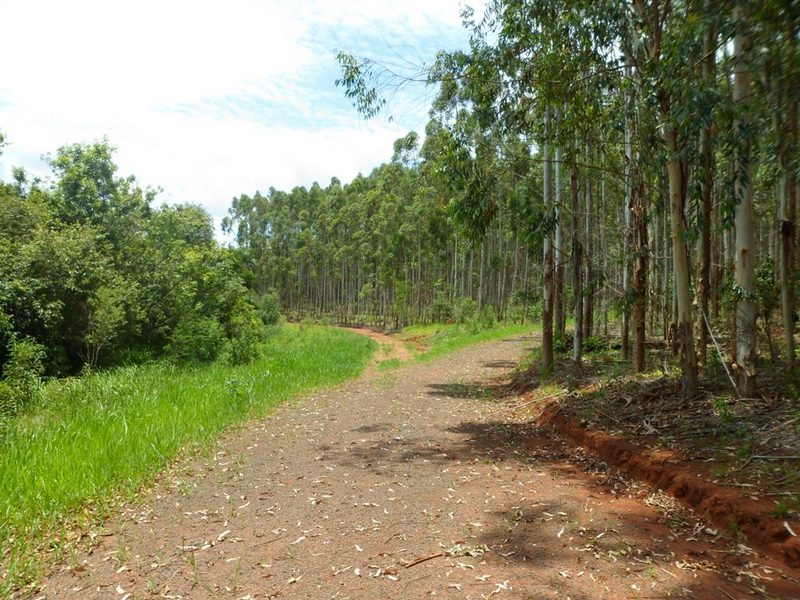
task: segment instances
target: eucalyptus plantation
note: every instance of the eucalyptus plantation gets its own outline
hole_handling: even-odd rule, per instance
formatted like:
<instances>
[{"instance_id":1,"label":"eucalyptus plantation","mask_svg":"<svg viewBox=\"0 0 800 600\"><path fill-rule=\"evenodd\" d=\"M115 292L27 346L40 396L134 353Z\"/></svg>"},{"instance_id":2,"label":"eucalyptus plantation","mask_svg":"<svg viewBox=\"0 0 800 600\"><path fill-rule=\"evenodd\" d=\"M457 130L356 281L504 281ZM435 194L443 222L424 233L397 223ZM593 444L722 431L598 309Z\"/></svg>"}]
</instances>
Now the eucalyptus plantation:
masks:
<instances>
[{"instance_id":1,"label":"eucalyptus plantation","mask_svg":"<svg viewBox=\"0 0 800 600\"><path fill-rule=\"evenodd\" d=\"M700 388L700 369L729 360L720 353L726 339L735 350L733 361L740 393L752 395L758 371L758 345L764 342L775 357L772 315L780 304L784 360L792 369L795 362L796 281L795 216L798 190L797 97L800 75L797 53L799 4L793 0L766 2L689 0L666 2L659 0L604 1L494 0L479 18L469 9L464 14L471 41L468 52L442 53L428 70L429 82L440 94L430 113L440 152L422 158L420 170L434 162L442 204L452 210L453 226L488 236L506 196L522 202L519 213L533 218L515 220L508 234L521 236L542 251L528 257L543 311L543 369L551 366L550 344L565 335L564 314L573 313L573 362L580 372L583 339L594 335L597 323L617 323L622 354L636 372L646 370L647 331L659 331L678 356L685 396L696 397ZM380 64L351 59L369 70L351 70L341 81L366 117L387 109L374 86L381 76ZM530 166L508 185L498 188L508 148L524 146ZM780 301L772 300L770 280L780 288ZM569 262L572 278L565 278L563 268Z\"/></svg>"}]
</instances>

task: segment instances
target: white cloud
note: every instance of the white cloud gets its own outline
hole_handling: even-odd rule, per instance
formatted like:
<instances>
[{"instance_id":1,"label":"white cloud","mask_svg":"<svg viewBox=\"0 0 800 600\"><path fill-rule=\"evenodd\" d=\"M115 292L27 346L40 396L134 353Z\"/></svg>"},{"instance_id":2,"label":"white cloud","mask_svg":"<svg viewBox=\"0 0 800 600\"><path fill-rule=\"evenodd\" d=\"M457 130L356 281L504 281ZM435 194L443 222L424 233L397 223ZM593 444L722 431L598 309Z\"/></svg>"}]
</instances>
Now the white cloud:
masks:
<instances>
[{"instance_id":1,"label":"white cloud","mask_svg":"<svg viewBox=\"0 0 800 600\"><path fill-rule=\"evenodd\" d=\"M431 61L438 44L466 37L460 30L460 0L225 1L151 0L124 2L101 0L0 0L0 117L0 128L11 143L0 160L0 175L8 176L10 165L21 164L41 173L45 167L35 158L66 143L95 140L105 135L119 148L118 161L122 174L134 173L143 184L163 186L165 202L199 201L214 215L224 214L232 196L272 186L285 189L336 176L345 181L389 158L392 140L423 123L424 103L407 110L396 123L379 120L365 125L334 88L335 68L333 49L360 49L377 39L385 42L374 55L403 52L415 59Z\"/></svg>"}]
</instances>

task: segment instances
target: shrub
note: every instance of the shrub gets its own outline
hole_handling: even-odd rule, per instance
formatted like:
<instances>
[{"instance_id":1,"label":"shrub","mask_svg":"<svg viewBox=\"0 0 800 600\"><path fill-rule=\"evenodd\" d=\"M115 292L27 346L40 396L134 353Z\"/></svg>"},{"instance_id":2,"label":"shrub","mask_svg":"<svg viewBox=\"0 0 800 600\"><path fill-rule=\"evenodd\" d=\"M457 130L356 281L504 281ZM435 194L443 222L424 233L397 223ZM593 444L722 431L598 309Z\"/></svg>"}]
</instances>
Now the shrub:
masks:
<instances>
[{"instance_id":1,"label":"shrub","mask_svg":"<svg viewBox=\"0 0 800 600\"><path fill-rule=\"evenodd\" d=\"M526 313L525 306L515 303L510 306L507 311L505 320L516 324L523 324L525 320Z\"/></svg>"},{"instance_id":2,"label":"shrub","mask_svg":"<svg viewBox=\"0 0 800 600\"><path fill-rule=\"evenodd\" d=\"M572 333L567 332L562 336L554 336L554 352L558 354L566 354L572 351L574 341Z\"/></svg>"},{"instance_id":3,"label":"shrub","mask_svg":"<svg viewBox=\"0 0 800 600\"><path fill-rule=\"evenodd\" d=\"M277 293L273 292L269 292L260 298L258 305L258 309L259 315L264 325L269 326L275 325L279 323L281 318L280 303Z\"/></svg>"},{"instance_id":4,"label":"shrub","mask_svg":"<svg viewBox=\"0 0 800 600\"><path fill-rule=\"evenodd\" d=\"M3 367L3 377L0 381L0 418L12 416L34 400L38 395L41 385L41 379L44 372L44 364L45 352L43 346L29 339L18 340L13 337L8 347L9 358Z\"/></svg>"},{"instance_id":5,"label":"shrub","mask_svg":"<svg viewBox=\"0 0 800 600\"><path fill-rule=\"evenodd\" d=\"M497 317L493 306L485 306L470 319L467 323L468 331L473 334L490 329L495 326L497 322Z\"/></svg>"},{"instance_id":6,"label":"shrub","mask_svg":"<svg viewBox=\"0 0 800 600\"><path fill-rule=\"evenodd\" d=\"M14 389L4 380L0 380L0 426L10 417L18 411L18 399Z\"/></svg>"},{"instance_id":7,"label":"shrub","mask_svg":"<svg viewBox=\"0 0 800 600\"><path fill-rule=\"evenodd\" d=\"M454 315L454 308L453 303L448 300L445 296L436 294L437 296L432 304L431 309L432 318L436 322L446 322L452 320Z\"/></svg>"},{"instance_id":8,"label":"shrub","mask_svg":"<svg viewBox=\"0 0 800 600\"><path fill-rule=\"evenodd\" d=\"M471 298L459 298L454 305L454 319L457 324L467 324L475 315L477 311L477 302Z\"/></svg>"},{"instance_id":9,"label":"shrub","mask_svg":"<svg viewBox=\"0 0 800 600\"><path fill-rule=\"evenodd\" d=\"M248 303L240 303L234 310L231 318L230 339L227 347L226 360L229 364L236 365L246 364L252 362L258 358L260 353L260 344L264 338L265 328L261 314Z\"/></svg>"},{"instance_id":10,"label":"shrub","mask_svg":"<svg viewBox=\"0 0 800 600\"><path fill-rule=\"evenodd\" d=\"M227 350L227 362L232 365L237 365L248 364L256 360L260 355L260 339L248 334L230 340Z\"/></svg>"},{"instance_id":11,"label":"shrub","mask_svg":"<svg viewBox=\"0 0 800 600\"><path fill-rule=\"evenodd\" d=\"M604 351L609 349L609 339L602 337L597 336L593 337L587 337L583 343L583 347L585 352L590 353Z\"/></svg>"},{"instance_id":12,"label":"shrub","mask_svg":"<svg viewBox=\"0 0 800 600\"><path fill-rule=\"evenodd\" d=\"M223 327L216 319L209 317L199 317L194 315L182 319L173 330L170 339L168 351L177 362L210 362L216 359L225 345L225 336Z\"/></svg>"},{"instance_id":13,"label":"shrub","mask_svg":"<svg viewBox=\"0 0 800 600\"><path fill-rule=\"evenodd\" d=\"M496 325L498 320L496 312L493 306L486 306L477 314L477 319L481 330L487 330L492 328Z\"/></svg>"}]
</instances>

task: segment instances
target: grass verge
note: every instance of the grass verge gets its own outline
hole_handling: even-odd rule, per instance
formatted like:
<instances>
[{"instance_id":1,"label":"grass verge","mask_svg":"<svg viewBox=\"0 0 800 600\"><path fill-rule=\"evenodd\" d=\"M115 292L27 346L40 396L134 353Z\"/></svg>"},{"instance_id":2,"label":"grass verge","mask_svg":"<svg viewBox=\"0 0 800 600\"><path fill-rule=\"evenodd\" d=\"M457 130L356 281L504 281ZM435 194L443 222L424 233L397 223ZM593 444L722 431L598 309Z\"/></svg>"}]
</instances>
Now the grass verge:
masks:
<instances>
[{"instance_id":1,"label":"grass verge","mask_svg":"<svg viewBox=\"0 0 800 600\"><path fill-rule=\"evenodd\" d=\"M226 428L249 418L261 416L305 390L355 377L366 365L377 345L372 340L349 332L315 327L300 328L287 326L265 343L262 358L251 364L236 367L219 364L191 367L162 364L123 368L75 379L52 381L46 386L41 403L13 422L0 441L0 597L8 597L12 591L37 579L41 574L43 552L52 552L55 559L64 558L74 524L98 518L138 489L183 452L201 448L215 441Z\"/></svg>"},{"instance_id":2,"label":"grass verge","mask_svg":"<svg viewBox=\"0 0 800 600\"><path fill-rule=\"evenodd\" d=\"M441 323L406 327L398 336L399 340L414 344L410 347L415 351L415 360L424 361L430 360L479 342L501 339L514 336L529 334L534 330L534 326L527 324L500 324L488 329L473 331L462 325ZM393 361L388 361L389 365L385 368L390 368ZM426 348L421 351L420 346Z\"/></svg>"}]
</instances>

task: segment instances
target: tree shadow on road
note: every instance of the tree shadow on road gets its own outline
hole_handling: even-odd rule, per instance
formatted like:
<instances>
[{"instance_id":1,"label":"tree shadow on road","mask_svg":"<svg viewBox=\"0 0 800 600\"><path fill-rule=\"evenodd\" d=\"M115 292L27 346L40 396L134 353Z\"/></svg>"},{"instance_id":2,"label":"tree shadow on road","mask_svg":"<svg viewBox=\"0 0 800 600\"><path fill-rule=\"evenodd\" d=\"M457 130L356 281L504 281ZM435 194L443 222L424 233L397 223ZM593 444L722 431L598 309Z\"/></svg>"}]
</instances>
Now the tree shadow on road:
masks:
<instances>
[{"instance_id":1,"label":"tree shadow on road","mask_svg":"<svg viewBox=\"0 0 800 600\"><path fill-rule=\"evenodd\" d=\"M749 560L730 551L726 540L701 533L674 534L663 516L642 501L651 492L633 485L603 462L553 437L552 433L529 422L467 420L439 429L440 435L395 435L332 453L328 458L340 465L367 469L383 477L395 477L407 472L410 465L423 470L430 462L439 473L478 464L502 470L504 479L491 480L491 471L484 470L482 481L465 481L464 487L481 486L463 496L474 506L484 501L486 490L497 487L496 498L506 498L483 506L486 524L474 533L473 544L484 544L492 550L482 558L501 571L505 568L525 572L523 597L539 598L552 596L554 590L570 598L673 597L728 599L753 595L753 590L738 572L747 571ZM429 385L429 396L481 400L492 399L483 383ZM775 578L776 582L758 581L765 593L759 597L787 598L800 597L793 583ZM522 490L514 497L505 496L512 482ZM619 596L621 580L631 594ZM512 395L509 389L500 399Z\"/></svg>"}]
</instances>

